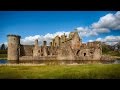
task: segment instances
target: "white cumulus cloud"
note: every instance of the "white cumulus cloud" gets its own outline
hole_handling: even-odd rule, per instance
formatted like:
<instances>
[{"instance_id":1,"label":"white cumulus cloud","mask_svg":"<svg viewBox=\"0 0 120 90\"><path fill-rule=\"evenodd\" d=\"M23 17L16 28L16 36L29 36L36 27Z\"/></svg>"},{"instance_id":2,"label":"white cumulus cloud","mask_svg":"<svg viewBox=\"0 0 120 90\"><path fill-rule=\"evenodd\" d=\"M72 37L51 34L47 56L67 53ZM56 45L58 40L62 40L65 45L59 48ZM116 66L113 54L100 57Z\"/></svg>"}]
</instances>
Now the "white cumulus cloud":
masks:
<instances>
[{"instance_id":1,"label":"white cumulus cloud","mask_svg":"<svg viewBox=\"0 0 120 90\"><path fill-rule=\"evenodd\" d=\"M90 28L88 27L79 27L77 28L76 28L79 33L79 35L85 37L83 36L89 37L87 36L92 36L99 35L97 33Z\"/></svg>"},{"instance_id":2,"label":"white cumulus cloud","mask_svg":"<svg viewBox=\"0 0 120 90\"><path fill-rule=\"evenodd\" d=\"M112 36L107 36L104 38L97 38L96 41L99 41L107 43L105 44L113 45L119 42L120 42L120 36L114 36L110 35Z\"/></svg>"},{"instance_id":3,"label":"white cumulus cloud","mask_svg":"<svg viewBox=\"0 0 120 90\"><path fill-rule=\"evenodd\" d=\"M92 24L92 27L98 29L99 28L103 28L115 30L119 30L120 28L120 11L119 11L114 14L110 13L100 18L99 21Z\"/></svg>"},{"instance_id":4,"label":"white cumulus cloud","mask_svg":"<svg viewBox=\"0 0 120 90\"><path fill-rule=\"evenodd\" d=\"M47 41L48 46L51 40L52 41L53 38L58 35L59 36L64 35L62 34L66 33L64 34L68 36L70 32L67 32L63 31L61 32L57 32L52 34L48 33L45 35L39 35L29 36L22 39L21 40L21 44L28 45L33 45L35 40L38 39L40 45L44 44L43 43L43 41Z\"/></svg>"},{"instance_id":5,"label":"white cumulus cloud","mask_svg":"<svg viewBox=\"0 0 120 90\"><path fill-rule=\"evenodd\" d=\"M94 29L94 27L92 31L98 33L106 33L110 32L110 30L106 28L100 28Z\"/></svg>"},{"instance_id":6,"label":"white cumulus cloud","mask_svg":"<svg viewBox=\"0 0 120 90\"><path fill-rule=\"evenodd\" d=\"M99 35L101 33L108 33L112 30L120 30L120 11L119 11L114 14L110 13L104 16L100 17L100 18L97 22L93 22L90 26L80 27L78 27L76 28L79 33L80 37L84 37L95 36ZM21 40L21 44L27 44L25 45L30 44L32 44L30 45L34 44L35 39L38 39L39 40L39 44L42 44L44 40L46 40L48 45L49 43L54 37L58 35L60 36L64 34L64 33L68 36L70 32L61 31L63 32L58 32L51 34L52 33L48 33L45 35L40 35L28 36L22 39ZM112 43L120 41L119 40L119 38L120 36L107 36L103 39L104 38L98 38L95 40L99 41L110 42Z\"/></svg>"},{"instance_id":7,"label":"white cumulus cloud","mask_svg":"<svg viewBox=\"0 0 120 90\"><path fill-rule=\"evenodd\" d=\"M97 38L96 41L102 41L102 38Z\"/></svg>"},{"instance_id":8,"label":"white cumulus cloud","mask_svg":"<svg viewBox=\"0 0 120 90\"><path fill-rule=\"evenodd\" d=\"M108 33L112 30L120 30L120 11L119 11L114 14L110 13L102 17L100 17L100 19L96 22L92 23L90 26L82 27L78 27L76 28L80 35L81 36L88 36L86 37L91 36L95 36L100 34L101 33Z\"/></svg>"},{"instance_id":9,"label":"white cumulus cloud","mask_svg":"<svg viewBox=\"0 0 120 90\"><path fill-rule=\"evenodd\" d=\"M88 42L93 42L93 40L89 40Z\"/></svg>"}]
</instances>

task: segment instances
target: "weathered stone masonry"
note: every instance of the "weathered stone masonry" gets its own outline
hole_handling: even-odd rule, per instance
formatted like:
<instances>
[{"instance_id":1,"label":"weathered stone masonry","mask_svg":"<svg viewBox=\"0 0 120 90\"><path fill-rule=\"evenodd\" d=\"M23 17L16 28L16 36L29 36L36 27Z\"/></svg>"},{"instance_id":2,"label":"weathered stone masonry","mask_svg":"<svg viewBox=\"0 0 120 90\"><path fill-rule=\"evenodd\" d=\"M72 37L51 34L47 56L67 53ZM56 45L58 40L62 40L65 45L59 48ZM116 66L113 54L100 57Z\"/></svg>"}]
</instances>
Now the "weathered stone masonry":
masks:
<instances>
[{"instance_id":1,"label":"weathered stone masonry","mask_svg":"<svg viewBox=\"0 0 120 90\"><path fill-rule=\"evenodd\" d=\"M65 34L61 36L62 37L57 36L53 39L49 46L47 46L47 42L45 41L43 41L43 45L39 46L38 43L40 41L36 40L34 45L21 45L20 43L20 39L21 37L17 35L8 35L8 60L17 60L21 61L26 60L101 60L102 50L100 42L97 41L85 43L82 43L82 39L79 37L78 32L70 32L68 39L67 36Z\"/></svg>"}]
</instances>

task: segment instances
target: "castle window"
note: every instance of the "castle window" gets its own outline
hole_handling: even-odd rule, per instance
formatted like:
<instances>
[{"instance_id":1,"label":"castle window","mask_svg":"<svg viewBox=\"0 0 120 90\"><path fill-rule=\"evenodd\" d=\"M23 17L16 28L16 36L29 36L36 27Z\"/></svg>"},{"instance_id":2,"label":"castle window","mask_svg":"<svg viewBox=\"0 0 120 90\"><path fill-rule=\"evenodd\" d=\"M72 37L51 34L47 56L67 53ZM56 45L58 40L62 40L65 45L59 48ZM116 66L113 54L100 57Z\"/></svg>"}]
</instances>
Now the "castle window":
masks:
<instances>
[{"instance_id":1,"label":"castle window","mask_svg":"<svg viewBox=\"0 0 120 90\"><path fill-rule=\"evenodd\" d=\"M50 55L50 51L48 51L48 55Z\"/></svg>"},{"instance_id":2,"label":"castle window","mask_svg":"<svg viewBox=\"0 0 120 90\"><path fill-rule=\"evenodd\" d=\"M90 52L90 54L93 54L93 52Z\"/></svg>"},{"instance_id":3,"label":"castle window","mask_svg":"<svg viewBox=\"0 0 120 90\"><path fill-rule=\"evenodd\" d=\"M84 56L86 56L86 53L84 53Z\"/></svg>"},{"instance_id":4,"label":"castle window","mask_svg":"<svg viewBox=\"0 0 120 90\"><path fill-rule=\"evenodd\" d=\"M38 50L38 53L40 53L40 50Z\"/></svg>"},{"instance_id":5,"label":"castle window","mask_svg":"<svg viewBox=\"0 0 120 90\"><path fill-rule=\"evenodd\" d=\"M78 50L76 54L77 56L79 54L80 50Z\"/></svg>"}]
</instances>

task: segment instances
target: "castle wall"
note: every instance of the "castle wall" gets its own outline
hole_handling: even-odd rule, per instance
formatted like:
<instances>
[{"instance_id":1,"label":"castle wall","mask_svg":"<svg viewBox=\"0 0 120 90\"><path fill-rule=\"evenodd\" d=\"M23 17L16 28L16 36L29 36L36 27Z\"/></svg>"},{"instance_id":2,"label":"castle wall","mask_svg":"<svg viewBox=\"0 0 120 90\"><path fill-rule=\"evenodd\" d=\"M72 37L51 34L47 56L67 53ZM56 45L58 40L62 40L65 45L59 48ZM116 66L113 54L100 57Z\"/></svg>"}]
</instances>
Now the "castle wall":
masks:
<instances>
[{"instance_id":1,"label":"castle wall","mask_svg":"<svg viewBox=\"0 0 120 90\"><path fill-rule=\"evenodd\" d=\"M33 56L33 49L34 45L21 45L20 50L20 56Z\"/></svg>"},{"instance_id":2,"label":"castle wall","mask_svg":"<svg viewBox=\"0 0 120 90\"><path fill-rule=\"evenodd\" d=\"M50 46L47 46L47 42L45 41L43 41L43 45L41 46L38 45L38 40L35 40L35 45L20 45L20 37L13 35L15 36L10 36L8 39L8 56L9 60L18 60L16 59L23 60L54 60L99 60L101 59L102 51L101 46L99 42L90 42L86 44L82 43L81 39L80 38L78 33L76 32L72 33L70 33L69 38L66 38L65 34L60 37L58 36L56 36L50 44ZM20 58L19 56L20 53Z\"/></svg>"},{"instance_id":3,"label":"castle wall","mask_svg":"<svg viewBox=\"0 0 120 90\"><path fill-rule=\"evenodd\" d=\"M70 32L69 37L69 39L73 39L72 38L74 34L74 32Z\"/></svg>"},{"instance_id":4,"label":"castle wall","mask_svg":"<svg viewBox=\"0 0 120 90\"><path fill-rule=\"evenodd\" d=\"M42 52L41 47L34 47L33 52L33 56L42 56Z\"/></svg>"},{"instance_id":5,"label":"castle wall","mask_svg":"<svg viewBox=\"0 0 120 90\"><path fill-rule=\"evenodd\" d=\"M93 60L100 60L101 58L101 50L99 49L95 49L93 56Z\"/></svg>"},{"instance_id":6,"label":"castle wall","mask_svg":"<svg viewBox=\"0 0 120 90\"><path fill-rule=\"evenodd\" d=\"M93 51L92 49L93 53L92 51L93 54L93 60L100 60L102 55L102 50L100 42L96 41L95 42L91 42L87 43L87 47L91 50L92 47Z\"/></svg>"},{"instance_id":7,"label":"castle wall","mask_svg":"<svg viewBox=\"0 0 120 90\"><path fill-rule=\"evenodd\" d=\"M71 44L72 49L79 49L81 45L80 37L79 36L77 32L76 31L72 37Z\"/></svg>"},{"instance_id":8,"label":"castle wall","mask_svg":"<svg viewBox=\"0 0 120 90\"><path fill-rule=\"evenodd\" d=\"M28 56L24 56L20 57L20 60L56 60L56 56L47 56L39 57L41 56L36 57Z\"/></svg>"},{"instance_id":9,"label":"castle wall","mask_svg":"<svg viewBox=\"0 0 120 90\"><path fill-rule=\"evenodd\" d=\"M75 56L73 51L70 45L71 45L71 41L68 41L66 42L62 45L61 46L58 50L57 53L58 51L57 60L75 60Z\"/></svg>"},{"instance_id":10,"label":"castle wall","mask_svg":"<svg viewBox=\"0 0 120 90\"><path fill-rule=\"evenodd\" d=\"M58 36L55 37L54 46L60 46L60 37Z\"/></svg>"},{"instance_id":11,"label":"castle wall","mask_svg":"<svg viewBox=\"0 0 120 90\"><path fill-rule=\"evenodd\" d=\"M38 56L42 56L42 49L43 48L39 47L38 43L38 39L36 39L35 42L35 46L33 48L33 56L36 56L34 57Z\"/></svg>"},{"instance_id":12,"label":"castle wall","mask_svg":"<svg viewBox=\"0 0 120 90\"><path fill-rule=\"evenodd\" d=\"M85 49L84 47L83 49L79 49L76 54L77 58L77 60L92 60L93 59L93 55L94 51L92 52L91 53L91 49L86 49L88 48Z\"/></svg>"}]
</instances>

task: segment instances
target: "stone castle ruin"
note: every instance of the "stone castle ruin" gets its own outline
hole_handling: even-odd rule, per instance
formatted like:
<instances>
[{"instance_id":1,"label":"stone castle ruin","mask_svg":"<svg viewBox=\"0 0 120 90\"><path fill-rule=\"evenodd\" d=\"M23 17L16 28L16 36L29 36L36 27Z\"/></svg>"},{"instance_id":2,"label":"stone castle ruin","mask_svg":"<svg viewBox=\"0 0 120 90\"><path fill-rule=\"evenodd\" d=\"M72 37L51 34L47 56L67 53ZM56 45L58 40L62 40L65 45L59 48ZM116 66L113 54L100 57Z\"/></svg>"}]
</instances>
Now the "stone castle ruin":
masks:
<instances>
[{"instance_id":1,"label":"stone castle ruin","mask_svg":"<svg viewBox=\"0 0 120 90\"><path fill-rule=\"evenodd\" d=\"M25 62L29 61L33 62L35 61L40 62L49 60L50 61L69 61L92 60L101 60L102 50L100 42L97 41L85 43L82 43L82 39L79 37L78 32L74 31L76 32L70 32L70 33L68 38L65 34L59 37L60 36L56 36L48 46L46 41L43 41L43 45L39 46L38 42L40 41L36 40L34 45L21 45L20 43L20 39L21 37L17 35L8 35L8 60L11 62L15 61L16 62Z\"/></svg>"}]
</instances>

